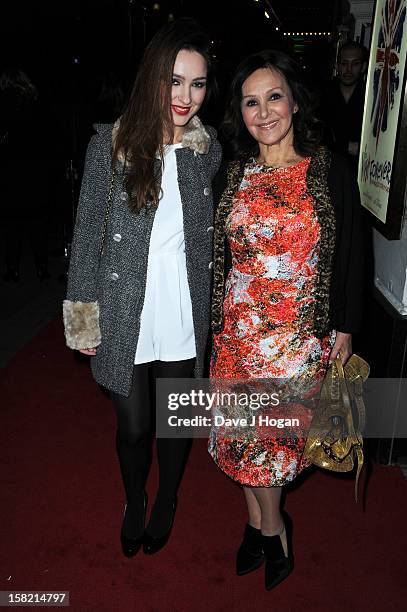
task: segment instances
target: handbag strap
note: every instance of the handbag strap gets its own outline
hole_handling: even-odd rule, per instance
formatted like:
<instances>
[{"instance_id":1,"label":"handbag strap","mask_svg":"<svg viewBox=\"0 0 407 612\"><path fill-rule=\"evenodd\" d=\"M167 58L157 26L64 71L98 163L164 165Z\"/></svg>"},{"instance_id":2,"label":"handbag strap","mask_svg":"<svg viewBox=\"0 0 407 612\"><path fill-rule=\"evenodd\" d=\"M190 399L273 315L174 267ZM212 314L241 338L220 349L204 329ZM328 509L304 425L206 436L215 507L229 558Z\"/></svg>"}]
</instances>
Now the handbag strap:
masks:
<instances>
[{"instance_id":1,"label":"handbag strap","mask_svg":"<svg viewBox=\"0 0 407 612\"><path fill-rule=\"evenodd\" d=\"M107 228L108 220L111 205L114 183L116 171L112 170L111 178L110 183L109 189L106 201L105 211L102 229L101 238L101 242L99 254L99 262L102 256L104 247Z\"/></svg>"},{"instance_id":2,"label":"handbag strap","mask_svg":"<svg viewBox=\"0 0 407 612\"><path fill-rule=\"evenodd\" d=\"M359 478L364 461L363 448L363 439L355 429L353 418L350 398L346 378L345 370L342 364L341 360L338 355L335 362L337 368L342 389L342 397L347 413L346 419L347 423L347 434L352 446L353 452L356 456L357 464L357 468L355 480L355 500L357 503L358 497L358 486ZM362 420L364 425L365 413L363 399L361 395L356 399L355 394L354 395L358 411L359 427Z\"/></svg>"},{"instance_id":3,"label":"handbag strap","mask_svg":"<svg viewBox=\"0 0 407 612\"><path fill-rule=\"evenodd\" d=\"M341 394L342 400L346 409L347 410L351 410L350 400L345 377L344 368L341 359L338 354L334 363L336 368L339 381L339 386Z\"/></svg>"},{"instance_id":4,"label":"handbag strap","mask_svg":"<svg viewBox=\"0 0 407 612\"><path fill-rule=\"evenodd\" d=\"M370 366L366 361L357 354L353 354L344 366L344 370L346 378L350 383L354 400L358 411L358 429L363 432L365 425L366 416L363 398L363 384L368 378L370 371Z\"/></svg>"}]
</instances>

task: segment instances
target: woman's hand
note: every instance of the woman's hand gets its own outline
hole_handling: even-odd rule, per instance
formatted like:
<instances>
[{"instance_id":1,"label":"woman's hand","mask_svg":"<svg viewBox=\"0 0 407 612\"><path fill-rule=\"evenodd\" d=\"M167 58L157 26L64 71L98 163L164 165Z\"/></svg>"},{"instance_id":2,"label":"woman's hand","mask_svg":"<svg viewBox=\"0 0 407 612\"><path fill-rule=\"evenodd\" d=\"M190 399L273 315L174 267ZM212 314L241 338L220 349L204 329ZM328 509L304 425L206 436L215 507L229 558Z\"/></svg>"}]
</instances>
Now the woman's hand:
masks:
<instances>
[{"instance_id":1,"label":"woman's hand","mask_svg":"<svg viewBox=\"0 0 407 612\"><path fill-rule=\"evenodd\" d=\"M90 348L88 349L79 349L79 352L86 355L90 356L94 356L96 353L97 349L95 348Z\"/></svg>"},{"instance_id":2,"label":"woman's hand","mask_svg":"<svg viewBox=\"0 0 407 612\"><path fill-rule=\"evenodd\" d=\"M329 361L331 362L335 360L339 353L343 366L352 354L352 334L348 333L340 332L336 332L336 340L334 345L331 351Z\"/></svg>"}]
</instances>

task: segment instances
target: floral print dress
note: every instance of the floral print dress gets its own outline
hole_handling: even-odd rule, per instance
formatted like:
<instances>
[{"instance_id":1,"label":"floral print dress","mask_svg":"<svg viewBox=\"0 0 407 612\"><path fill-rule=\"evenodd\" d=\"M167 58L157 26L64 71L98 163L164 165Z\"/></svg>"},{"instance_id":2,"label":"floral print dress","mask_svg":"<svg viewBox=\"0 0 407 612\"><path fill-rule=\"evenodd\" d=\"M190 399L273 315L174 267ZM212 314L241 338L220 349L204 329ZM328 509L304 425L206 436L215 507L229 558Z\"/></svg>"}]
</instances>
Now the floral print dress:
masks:
<instances>
[{"instance_id":1,"label":"floral print dress","mask_svg":"<svg viewBox=\"0 0 407 612\"><path fill-rule=\"evenodd\" d=\"M220 380L281 379L292 381L321 381L326 371L330 352L335 338L335 332L320 340L313 333L313 308L319 249L320 226L313 205L313 198L307 193L306 174L311 158L305 158L293 166L277 169L258 165L254 159L246 165L243 180L234 198L231 212L226 221L226 233L232 255L232 267L227 278L223 307L224 323L222 331L214 336L213 352L211 363L211 378ZM219 467L231 478L246 486L280 486L290 481L309 464L302 456L306 438L304 434L312 421L312 412L307 402L285 405L285 418L291 413L300 418L301 426L298 430L291 427L289 431L257 431L257 435L229 436L222 427L212 427L208 451Z\"/></svg>"}]
</instances>

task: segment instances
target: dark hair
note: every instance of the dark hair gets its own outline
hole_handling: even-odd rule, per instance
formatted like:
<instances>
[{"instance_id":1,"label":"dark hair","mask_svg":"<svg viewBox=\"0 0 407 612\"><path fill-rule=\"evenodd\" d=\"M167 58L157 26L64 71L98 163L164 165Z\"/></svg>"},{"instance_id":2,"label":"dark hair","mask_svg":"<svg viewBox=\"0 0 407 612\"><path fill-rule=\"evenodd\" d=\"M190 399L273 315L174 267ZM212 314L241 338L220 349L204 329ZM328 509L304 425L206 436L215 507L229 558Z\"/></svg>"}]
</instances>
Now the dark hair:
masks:
<instances>
[{"instance_id":1,"label":"dark hair","mask_svg":"<svg viewBox=\"0 0 407 612\"><path fill-rule=\"evenodd\" d=\"M242 91L243 84L248 77L258 69L271 68L280 72L284 77L291 91L294 101L298 107L298 111L293 115L294 147L297 154L304 156L313 154L320 143L320 124L313 114L313 106L311 97L305 85L300 67L294 60L284 53L276 50L263 50L248 57L239 64L232 82L229 97L229 101L221 129L224 140L228 143L233 157L248 155L258 155L259 149L257 142L248 131L243 121L241 109Z\"/></svg>"},{"instance_id":2,"label":"dark hair","mask_svg":"<svg viewBox=\"0 0 407 612\"><path fill-rule=\"evenodd\" d=\"M360 51L362 60L363 62L367 62L369 56L368 51L365 46L358 42L354 41L347 41L339 47L338 54L338 63L340 60L342 51L347 50L356 50Z\"/></svg>"},{"instance_id":3,"label":"dark hair","mask_svg":"<svg viewBox=\"0 0 407 612\"><path fill-rule=\"evenodd\" d=\"M125 177L125 186L130 196L130 209L137 213L150 201L157 205L159 197L159 191L154 174L154 163L157 153L163 157L163 134L173 135L173 124L171 112L171 93L173 69L177 54L182 50L196 51L204 57L207 65L207 99L213 90L212 63L209 38L195 21L189 18L182 18L168 24L157 32L146 48L127 107L121 119L113 154L113 163L118 157L119 152L124 154L129 163L129 167Z\"/></svg>"}]
</instances>

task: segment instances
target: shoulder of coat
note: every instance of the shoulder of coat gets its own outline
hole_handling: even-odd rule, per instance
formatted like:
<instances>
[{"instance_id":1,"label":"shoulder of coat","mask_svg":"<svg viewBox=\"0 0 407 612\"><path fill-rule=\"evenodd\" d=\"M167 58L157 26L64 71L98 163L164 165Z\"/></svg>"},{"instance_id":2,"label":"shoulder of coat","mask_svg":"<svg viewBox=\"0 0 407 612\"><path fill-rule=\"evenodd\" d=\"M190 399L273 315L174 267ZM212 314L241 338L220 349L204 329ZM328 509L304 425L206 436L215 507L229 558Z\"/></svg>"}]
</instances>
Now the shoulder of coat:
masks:
<instances>
[{"instance_id":1,"label":"shoulder of coat","mask_svg":"<svg viewBox=\"0 0 407 612\"><path fill-rule=\"evenodd\" d=\"M94 145L103 150L110 153L112 149L112 132L113 124L110 123L106 124L96 123L92 126L96 133L92 138L94 142Z\"/></svg>"},{"instance_id":2,"label":"shoulder of coat","mask_svg":"<svg viewBox=\"0 0 407 612\"><path fill-rule=\"evenodd\" d=\"M217 130L213 127L209 125L205 124L203 127L210 137L210 138L212 142L217 140Z\"/></svg>"},{"instance_id":3,"label":"shoulder of coat","mask_svg":"<svg viewBox=\"0 0 407 612\"><path fill-rule=\"evenodd\" d=\"M93 127L102 143L111 151L113 150L115 142L120 125L120 117L113 123L105 123L107 124L97 123L93 124ZM124 162L124 156L119 152L118 158L120 162Z\"/></svg>"},{"instance_id":4,"label":"shoulder of coat","mask_svg":"<svg viewBox=\"0 0 407 612\"><path fill-rule=\"evenodd\" d=\"M244 175L245 167L248 162L248 157L249 156L245 155L238 158L227 163L227 170L226 170L228 186L237 187Z\"/></svg>"},{"instance_id":5,"label":"shoulder of coat","mask_svg":"<svg viewBox=\"0 0 407 612\"><path fill-rule=\"evenodd\" d=\"M331 152L324 146L320 146L312 156L308 169L308 176L312 176L320 178L326 178L328 173L331 162L332 156Z\"/></svg>"},{"instance_id":6,"label":"shoulder of coat","mask_svg":"<svg viewBox=\"0 0 407 612\"><path fill-rule=\"evenodd\" d=\"M99 136L103 138L104 137L110 140L112 140L113 132L114 127L117 130L119 124L117 120L114 124L112 123L97 123L93 124L93 128Z\"/></svg>"}]
</instances>

